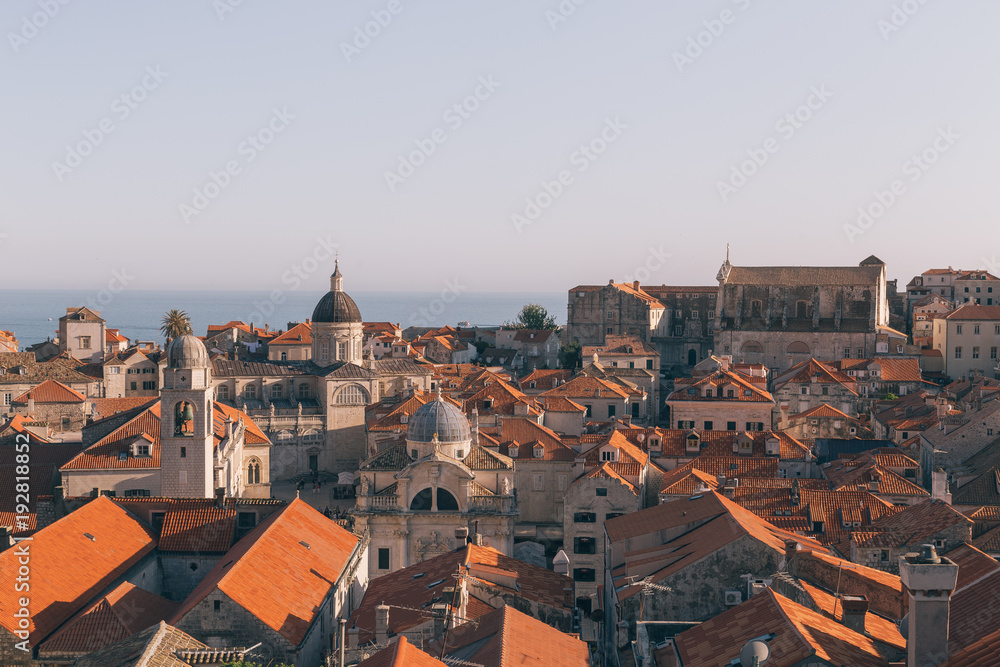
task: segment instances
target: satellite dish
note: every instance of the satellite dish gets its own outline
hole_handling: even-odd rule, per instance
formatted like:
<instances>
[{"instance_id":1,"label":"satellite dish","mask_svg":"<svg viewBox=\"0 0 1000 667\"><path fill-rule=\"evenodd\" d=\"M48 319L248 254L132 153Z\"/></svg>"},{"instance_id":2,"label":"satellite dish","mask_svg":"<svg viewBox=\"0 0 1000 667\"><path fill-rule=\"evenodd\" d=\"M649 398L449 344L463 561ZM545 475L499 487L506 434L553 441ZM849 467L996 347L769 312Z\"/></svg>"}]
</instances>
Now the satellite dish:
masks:
<instances>
[{"instance_id":1,"label":"satellite dish","mask_svg":"<svg viewBox=\"0 0 1000 667\"><path fill-rule=\"evenodd\" d=\"M637 437L638 442L641 443L645 441L645 434L640 433Z\"/></svg>"},{"instance_id":2,"label":"satellite dish","mask_svg":"<svg viewBox=\"0 0 1000 667\"><path fill-rule=\"evenodd\" d=\"M900 622L899 629L900 633L904 639L908 639L908 613L903 616Z\"/></svg>"},{"instance_id":3,"label":"satellite dish","mask_svg":"<svg viewBox=\"0 0 1000 667\"><path fill-rule=\"evenodd\" d=\"M769 645L766 642L758 640L749 641L741 650L740 655L740 663L742 667L756 667L765 663L768 659L770 655Z\"/></svg>"}]
</instances>

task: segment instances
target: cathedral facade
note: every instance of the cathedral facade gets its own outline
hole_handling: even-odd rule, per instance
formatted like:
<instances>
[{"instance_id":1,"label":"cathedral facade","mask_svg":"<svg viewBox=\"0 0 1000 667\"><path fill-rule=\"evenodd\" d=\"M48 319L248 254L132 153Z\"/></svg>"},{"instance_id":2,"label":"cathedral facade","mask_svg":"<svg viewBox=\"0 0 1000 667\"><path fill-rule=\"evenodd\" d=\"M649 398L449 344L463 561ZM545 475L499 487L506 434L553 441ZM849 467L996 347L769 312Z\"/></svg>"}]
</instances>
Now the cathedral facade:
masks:
<instances>
[{"instance_id":1,"label":"cathedral facade","mask_svg":"<svg viewBox=\"0 0 1000 667\"><path fill-rule=\"evenodd\" d=\"M266 361L219 358L212 361L213 387L216 401L239 408L251 415L272 441L271 476L275 479L287 478L306 471L353 472L368 455L365 427L365 406L404 386L426 390L430 385L431 370L408 359L377 360L362 357L363 329L361 312L356 303L343 289L344 279L338 264L332 276L330 291L315 305L309 325L311 333L311 358L306 360Z\"/></svg>"},{"instance_id":2,"label":"cathedral facade","mask_svg":"<svg viewBox=\"0 0 1000 667\"><path fill-rule=\"evenodd\" d=\"M359 472L360 489L354 514L356 532L369 531L371 536L369 564L371 577L388 573L462 546L469 539L511 555L513 547L514 525L518 515L514 492L514 463L512 459L480 446L477 431L458 407L439 396L422 406L408 420L405 442L386 448L363 463Z\"/></svg>"}]
</instances>

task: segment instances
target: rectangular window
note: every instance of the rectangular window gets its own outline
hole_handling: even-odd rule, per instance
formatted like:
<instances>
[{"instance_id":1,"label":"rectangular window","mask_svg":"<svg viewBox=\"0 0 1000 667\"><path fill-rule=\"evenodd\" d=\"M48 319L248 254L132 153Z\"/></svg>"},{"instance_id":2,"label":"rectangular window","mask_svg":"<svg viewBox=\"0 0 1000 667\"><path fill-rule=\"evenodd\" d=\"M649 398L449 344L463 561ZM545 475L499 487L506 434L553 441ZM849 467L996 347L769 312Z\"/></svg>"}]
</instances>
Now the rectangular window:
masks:
<instances>
[{"instance_id":1,"label":"rectangular window","mask_svg":"<svg viewBox=\"0 0 1000 667\"><path fill-rule=\"evenodd\" d=\"M147 390L147 391L156 389L156 382L154 381L144 381L143 384L143 390Z\"/></svg>"},{"instance_id":2,"label":"rectangular window","mask_svg":"<svg viewBox=\"0 0 1000 667\"><path fill-rule=\"evenodd\" d=\"M91 349L91 336L80 336L80 345L81 349Z\"/></svg>"},{"instance_id":3,"label":"rectangular window","mask_svg":"<svg viewBox=\"0 0 1000 667\"><path fill-rule=\"evenodd\" d=\"M606 315L608 322L613 321L614 317L613 312L608 310Z\"/></svg>"},{"instance_id":4,"label":"rectangular window","mask_svg":"<svg viewBox=\"0 0 1000 667\"><path fill-rule=\"evenodd\" d=\"M850 349L848 348L844 348L843 354L843 358L850 358Z\"/></svg>"},{"instance_id":5,"label":"rectangular window","mask_svg":"<svg viewBox=\"0 0 1000 667\"><path fill-rule=\"evenodd\" d=\"M378 548L378 570L388 570L390 567L390 548Z\"/></svg>"},{"instance_id":6,"label":"rectangular window","mask_svg":"<svg viewBox=\"0 0 1000 667\"><path fill-rule=\"evenodd\" d=\"M111 366L113 367L108 367L108 370L109 374L120 374L120 367L116 366Z\"/></svg>"},{"instance_id":7,"label":"rectangular window","mask_svg":"<svg viewBox=\"0 0 1000 667\"><path fill-rule=\"evenodd\" d=\"M980 333L980 325L974 325L974 335L979 335Z\"/></svg>"},{"instance_id":8,"label":"rectangular window","mask_svg":"<svg viewBox=\"0 0 1000 667\"><path fill-rule=\"evenodd\" d=\"M735 431L737 428L737 422L733 421L728 421L727 424L727 430L730 431Z\"/></svg>"},{"instance_id":9,"label":"rectangular window","mask_svg":"<svg viewBox=\"0 0 1000 667\"><path fill-rule=\"evenodd\" d=\"M541 491L545 490L545 485L544 474L540 473L535 473L533 476L533 491Z\"/></svg>"},{"instance_id":10,"label":"rectangular window","mask_svg":"<svg viewBox=\"0 0 1000 667\"><path fill-rule=\"evenodd\" d=\"M6 406L11 404L13 394L11 393L5 393L3 394L2 395L2 405Z\"/></svg>"},{"instance_id":11,"label":"rectangular window","mask_svg":"<svg viewBox=\"0 0 1000 667\"><path fill-rule=\"evenodd\" d=\"M592 415L592 406L590 405L585 405L584 407L586 408L586 412L585 416L589 419Z\"/></svg>"},{"instance_id":12,"label":"rectangular window","mask_svg":"<svg viewBox=\"0 0 1000 667\"><path fill-rule=\"evenodd\" d=\"M697 310L692 310L691 313L691 318L694 319L698 319L699 317L699 311Z\"/></svg>"},{"instance_id":13,"label":"rectangular window","mask_svg":"<svg viewBox=\"0 0 1000 667\"><path fill-rule=\"evenodd\" d=\"M857 358L859 359L864 358L864 349L862 348L857 348Z\"/></svg>"},{"instance_id":14,"label":"rectangular window","mask_svg":"<svg viewBox=\"0 0 1000 667\"><path fill-rule=\"evenodd\" d=\"M624 513L622 512L610 512L605 515L605 521L610 520L624 515Z\"/></svg>"},{"instance_id":15,"label":"rectangular window","mask_svg":"<svg viewBox=\"0 0 1000 667\"><path fill-rule=\"evenodd\" d=\"M131 382L130 385L130 389L134 391L137 390L137 382Z\"/></svg>"},{"instance_id":16,"label":"rectangular window","mask_svg":"<svg viewBox=\"0 0 1000 667\"><path fill-rule=\"evenodd\" d=\"M956 359L961 359L962 357L962 348L961 346L957 346L956 348L955 346L954 357Z\"/></svg>"},{"instance_id":17,"label":"rectangular window","mask_svg":"<svg viewBox=\"0 0 1000 667\"><path fill-rule=\"evenodd\" d=\"M186 458L186 448L187 447L184 446L180 447L180 458Z\"/></svg>"},{"instance_id":18,"label":"rectangular window","mask_svg":"<svg viewBox=\"0 0 1000 667\"><path fill-rule=\"evenodd\" d=\"M997 359L998 357L998 349L995 345L994 347L991 347L990 358L993 359Z\"/></svg>"},{"instance_id":19,"label":"rectangular window","mask_svg":"<svg viewBox=\"0 0 1000 667\"><path fill-rule=\"evenodd\" d=\"M646 369L649 370L653 369L653 360L651 359L647 359L646 362Z\"/></svg>"},{"instance_id":20,"label":"rectangular window","mask_svg":"<svg viewBox=\"0 0 1000 667\"><path fill-rule=\"evenodd\" d=\"M183 471L179 471L179 484L182 485L186 485L187 483L187 471L181 470Z\"/></svg>"},{"instance_id":21,"label":"rectangular window","mask_svg":"<svg viewBox=\"0 0 1000 667\"><path fill-rule=\"evenodd\" d=\"M963 325L956 325L956 333L958 334L962 334L963 332Z\"/></svg>"},{"instance_id":22,"label":"rectangular window","mask_svg":"<svg viewBox=\"0 0 1000 667\"><path fill-rule=\"evenodd\" d=\"M151 492L147 489L130 489L124 491L124 497L151 497Z\"/></svg>"},{"instance_id":23,"label":"rectangular window","mask_svg":"<svg viewBox=\"0 0 1000 667\"><path fill-rule=\"evenodd\" d=\"M601 497L606 497L608 493L608 489L606 488L597 488L596 491L596 496Z\"/></svg>"},{"instance_id":24,"label":"rectangular window","mask_svg":"<svg viewBox=\"0 0 1000 667\"><path fill-rule=\"evenodd\" d=\"M574 554L587 554L591 555L596 553L596 539L592 537L576 537L574 540Z\"/></svg>"},{"instance_id":25,"label":"rectangular window","mask_svg":"<svg viewBox=\"0 0 1000 667\"><path fill-rule=\"evenodd\" d=\"M979 346L973 346L972 351L972 358L975 359L979 359L980 350Z\"/></svg>"},{"instance_id":26,"label":"rectangular window","mask_svg":"<svg viewBox=\"0 0 1000 667\"><path fill-rule=\"evenodd\" d=\"M596 578L596 574L594 568L574 568L573 574L574 576L574 581L585 582L594 582Z\"/></svg>"},{"instance_id":27,"label":"rectangular window","mask_svg":"<svg viewBox=\"0 0 1000 667\"><path fill-rule=\"evenodd\" d=\"M596 523L596 513L588 512L578 512L574 514L574 523Z\"/></svg>"},{"instance_id":28,"label":"rectangular window","mask_svg":"<svg viewBox=\"0 0 1000 667\"><path fill-rule=\"evenodd\" d=\"M214 602L213 607L215 612L219 612L221 609L221 601L219 600L214 600Z\"/></svg>"},{"instance_id":29,"label":"rectangular window","mask_svg":"<svg viewBox=\"0 0 1000 667\"><path fill-rule=\"evenodd\" d=\"M611 334L613 333L613 329L612 327L608 327L606 331L607 334Z\"/></svg>"},{"instance_id":30,"label":"rectangular window","mask_svg":"<svg viewBox=\"0 0 1000 667\"><path fill-rule=\"evenodd\" d=\"M616 406L613 404L609 404L608 406L607 415L608 413L608 418L613 418L616 414Z\"/></svg>"},{"instance_id":31,"label":"rectangular window","mask_svg":"<svg viewBox=\"0 0 1000 667\"><path fill-rule=\"evenodd\" d=\"M704 426L704 430L709 431L713 430L713 421L705 421L703 422Z\"/></svg>"},{"instance_id":32,"label":"rectangular window","mask_svg":"<svg viewBox=\"0 0 1000 667\"><path fill-rule=\"evenodd\" d=\"M567 487L567 474L559 474L557 477L557 485L558 491L563 492L561 491L566 491Z\"/></svg>"},{"instance_id":33,"label":"rectangular window","mask_svg":"<svg viewBox=\"0 0 1000 667\"><path fill-rule=\"evenodd\" d=\"M829 389L827 386L823 386L821 389L821 394L825 396L829 394Z\"/></svg>"},{"instance_id":34,"label":"rectangular window","mask_svg":"<svg viewBox=\"0 0 1000 667\"><path fill-rule=\"evenodd\" d=\"M347 342L339 342L338 345L338 360L345 360L347 356Z\"/></svg>"}]
</instances>

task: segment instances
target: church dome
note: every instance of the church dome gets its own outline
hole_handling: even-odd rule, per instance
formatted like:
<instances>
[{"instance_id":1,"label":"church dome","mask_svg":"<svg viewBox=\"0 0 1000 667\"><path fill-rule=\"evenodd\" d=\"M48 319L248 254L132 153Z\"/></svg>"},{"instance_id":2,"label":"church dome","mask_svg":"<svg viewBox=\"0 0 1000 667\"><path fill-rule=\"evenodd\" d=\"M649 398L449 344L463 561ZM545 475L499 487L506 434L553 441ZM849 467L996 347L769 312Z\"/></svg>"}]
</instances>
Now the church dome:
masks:
<instances>
[{"instance_id":1,"label":"church dome","mask_svg":"<svg viewBox=\"0 0 1000 667\"><path fill-rule=\"evenodd\" d=\"M463 412L455 405L442 399L439 394L437 399L422 406L409 419L407 435L407 441L418 443L432 443L436 433L438 442L442 444L455 443L462 443L471 441L471 428L468 420Z\"/></svg>"},{"instance_id":2,"label":"church dome","mask_svg":"<svg viewBox=\"0 0 1000 667\"><path fill-rule=\"evenodd\" d=\"M312 315L312 322L317 323L361 323L362 319L359 308L349 295L341 291L332 291L324 295L315 308Z\"/></svg>"},{"instance_id":3,"label":"church dome","mask_svg":"<svg viewBox=\"0 0 1000 667\"><path fill-rule=\"evenodd\" d=\"M192 334L184 334L174 339L170 344L167 351L169 368L201 368L209 366L209 356L206 348L202 341Z\"/></svg>"},{"instance_id":4,"label":"church dome","mask_svg":"<svg viewBox=\"0 0 1000 667\"><path fill-rule=\"evenodd\" d=\"M355 302L343 289L343 277L339 269L339 260L335 267L335 271L331 278L331 290L319 301L313 312L312 321L316 323L361 323L362 319L359 308Z\"/></svg>"}]
</instances>

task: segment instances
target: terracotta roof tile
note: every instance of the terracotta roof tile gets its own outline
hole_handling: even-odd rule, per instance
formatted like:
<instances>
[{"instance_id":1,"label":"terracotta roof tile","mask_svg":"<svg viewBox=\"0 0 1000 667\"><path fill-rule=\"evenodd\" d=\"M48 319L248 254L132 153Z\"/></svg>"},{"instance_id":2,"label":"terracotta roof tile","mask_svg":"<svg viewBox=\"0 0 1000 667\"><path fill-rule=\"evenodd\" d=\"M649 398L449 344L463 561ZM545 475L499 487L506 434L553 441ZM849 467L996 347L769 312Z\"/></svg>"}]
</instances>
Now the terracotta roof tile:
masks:
<instances>
[{"instance_id":1,"label":"terracotta roof tile","mask_svg":"<svg viewBox=\"0 0 1000 667\"><path fill-rule=\"evenodd\" d=\"M36 404L51 403L80 403L86 400L86 396L55 380L46 380L29 391L14 398L12 402L18 404L26 404L29 398L33 398Z\"/></svg>"},{"instance_id":2,"label":"terracotta roof tile","mask_svg":"<svg viewBox=\"0 0 1000 667\"><path fill-rule=\"evenodd\" d=\"M341 576L358 542L358 538L346 531L301 500L295 499L291 504L267 518L232 548L192 592L169 622L175 623L193 609L214 590L218 589L269 627L280 634L293 646L299 645L314 622L324 600Z\"/></svg>"},{"instance_id":3,"label":"terracotta roof tile","mask_svg":"<svg viewBox=\"0 0 1000 667\"><path fill-rule=\"evenodd\" d=\"M159 545L160 550L166 552L225 553L232 547L235 536L236 528L236 510L232 508L205 507L203 503L201 506L181 507L167 511L162 528Z\"/></svg>"},{"instance_id":4,"label":"terracotta roof tile","mask_svg":"<svg viewBox=\"0 0 1000 667\"><path fill-rule=\"evenodd\" d=\"M856 667L884 667L886 662L870 639L849 629L837 622L792 601L767 589L739 605L676 636L675 639L684 667L717 667L728 662L730 656L737 657L747 641L770 632L777 635L768 642L770 657L768 664L783 665L806 664L810 659L838 665L852 665Z\"/></svg>"},{"instance_id":5,"label":"terracotta roof tile","mask_svg":"<svg viewBox=\"0 0 1000 667\"><path fill-rule=\"evenodd\" d=\"M357 667L446 667L445 663L443 663L417 648L407 640L405 636L400 636L394 643L359 663Z\"/></svg>"},{"instance_id":6,"label":"terracotta roof tile","mask_svg":"<svg viewBox=\"0 0 1000 667\"><path fill-rule=\"evenodd\" d=\"M311 324L307 323L300 323L273 339L267 344L271 346L296 345L306 346L312 344L311 331Z\"/></svg>"},{"instance_id":7,"label":"terracotta roof tile","mask_svg":"<svg viewBox=\"0 0 1000 667\"><path fill-rule=\"evenodd\" d=\"M106 497L99 497L35 534L30 544L31 562L31 645L37 645L109 585L154 549L156 541L142 524ZM10 631L15 630L14 615L18 595L12 586L6 586L0 593L0 625ZM18 555L12 548L0 553L0 571L16 572Z\"/></svg>"}]
</instances>

